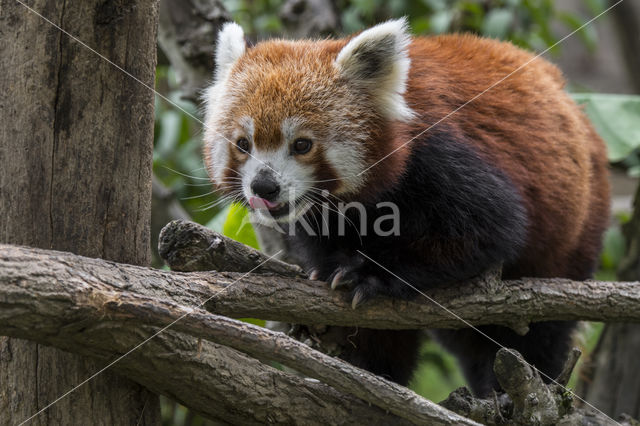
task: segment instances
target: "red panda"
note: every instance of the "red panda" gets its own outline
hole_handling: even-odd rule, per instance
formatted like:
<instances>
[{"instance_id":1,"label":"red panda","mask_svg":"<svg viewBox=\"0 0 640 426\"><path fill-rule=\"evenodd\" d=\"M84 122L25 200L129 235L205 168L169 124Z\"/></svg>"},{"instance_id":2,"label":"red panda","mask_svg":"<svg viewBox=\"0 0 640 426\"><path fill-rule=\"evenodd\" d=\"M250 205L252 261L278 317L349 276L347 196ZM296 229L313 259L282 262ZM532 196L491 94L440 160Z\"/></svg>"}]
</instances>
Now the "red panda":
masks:
<instances>
[{"instance_id":1,"label":"red panda","mask_svg":"<svg viewBox=\"0 0 640 426\"><path fill-rule=\"evenodd\" d=\"M314 277L347 289L354 306L373 297L414 298L419 294L397 277L420 289L465 280L501 263L505 280L523 277L562 277L580 280L592 277L608 219L609 195L606 148L581 110L565 92L562 74L552 64L510 44L471 35L451 35L411 38L405 19L385 22L346 39L313 41L269 40L247 48L242 29L234 23L225 24L219 35L216 54L217 72L213 85L206 91L205 160L213 182L223 191L248 204L256 221L265 224L282 223L295 233L290 238ZM416 365L421 333L417 331L360 330L351 339L356 346L343 357L356 365L406 385ZM517 350L549 378L558 375L569 344L573 324L561 322L534 323L525 337L498 326L481 327L482 331L507 347ZM457 357L473 393L483 397L499 387L491 370L497 346L473 330L434 330L435 337ZM367 215L366 230L381 213L375 207L384 200L395 205L399 216L398 232L383 235L348 226L338 233L341 215L355 222ZM318 204L337 202L359 202L363 209L321 212ZM326 227L325 233L310 232L304 222ZM379 260L394 276L366 258Z\"/></svg>"}]
</instances>

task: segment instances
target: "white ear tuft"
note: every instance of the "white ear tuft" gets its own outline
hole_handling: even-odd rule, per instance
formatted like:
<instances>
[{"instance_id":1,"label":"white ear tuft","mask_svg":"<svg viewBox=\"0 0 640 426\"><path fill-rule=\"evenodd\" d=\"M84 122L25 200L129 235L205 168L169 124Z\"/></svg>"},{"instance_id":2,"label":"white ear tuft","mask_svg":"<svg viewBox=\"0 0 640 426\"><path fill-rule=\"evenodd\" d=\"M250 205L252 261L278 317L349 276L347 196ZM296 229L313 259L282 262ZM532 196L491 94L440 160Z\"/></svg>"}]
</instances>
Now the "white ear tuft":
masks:
<instances>
[{"instance_id":1,"label":"white ear tuft","mask_svg":"<svg viewBox=\"0 0 640 426\"><path fill-rule=\"evenodd\" d=\"M239 58L244 54L246 47L243 30L237 23L229 22L223 26L218 35L216 51L216 81L220 81L236 61Z\"/></svg>"},{"instance_id":2,"label":"white ear tuft","mask_svg":"<svg viewBox=\"0 0 640 426\"><path fill-rule=\"evenodd\" d=\"M336 59L335 64L343 76L361 88L370 92L379 103L380 111L389 118L407 121L413 117L414 113L407 105L402 94L405 93L410 64L408 53L408 47L411 42L406 18L384 22L364 31L349 42L339 53Z\"/></svg>"}]
</instances>

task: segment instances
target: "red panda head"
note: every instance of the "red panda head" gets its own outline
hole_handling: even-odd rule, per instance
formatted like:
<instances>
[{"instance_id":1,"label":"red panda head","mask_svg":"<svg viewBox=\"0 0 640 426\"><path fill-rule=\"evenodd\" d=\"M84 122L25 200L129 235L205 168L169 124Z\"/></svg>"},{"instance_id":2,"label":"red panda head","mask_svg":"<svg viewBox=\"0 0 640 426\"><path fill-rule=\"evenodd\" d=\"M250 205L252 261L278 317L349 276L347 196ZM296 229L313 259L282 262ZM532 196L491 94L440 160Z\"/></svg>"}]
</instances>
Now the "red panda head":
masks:
<instances>
[{"instance_id":1,"label":"red panda head","mask_svg":"<svg viewBox=\"0 0 640 426\"><path fill-rule=\"evenodd\" d=\"M348 40L298 41L271 40L247 49L242 29L235 23L226 24L219 34L216 55L217 70L214 84L205 91L206 110L205 127L205 158L210 175L217 186L240 197L254 208L255 218L267 222L274 218L283 221L291 221L307 210L323 189L339 197L354 200L369 186L376 185L381 192L384 188L384 177L369 167L391 151L394 124L410 120L414 116L403 96L409 70L408 46L410 42L405 19L379 24Z\"/></svg>"}]
</instances>

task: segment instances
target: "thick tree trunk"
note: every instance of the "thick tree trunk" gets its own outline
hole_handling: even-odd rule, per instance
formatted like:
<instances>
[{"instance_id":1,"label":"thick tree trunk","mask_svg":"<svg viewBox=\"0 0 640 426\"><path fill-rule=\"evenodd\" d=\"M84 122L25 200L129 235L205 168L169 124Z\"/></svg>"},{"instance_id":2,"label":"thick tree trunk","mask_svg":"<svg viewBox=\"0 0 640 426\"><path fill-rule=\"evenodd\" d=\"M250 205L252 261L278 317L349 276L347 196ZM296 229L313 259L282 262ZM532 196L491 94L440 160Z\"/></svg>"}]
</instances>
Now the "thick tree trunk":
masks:
<instances>
[{"instance_id":1,"label":"thick tree trunk","mask_svg":"<svg viewBox=\"0 0 640 426\"><path fill-rule=\"evenodd\" d=\"M155 70L157 11L156 0L139 0L127 2L106 2L99 0L38 0L25 2L33 11L15 0L0 0L0 94L0 215L0 241L69 251L84 255L143 265L149 264L149 227L154 93L36 15L36 11L78 38L147 84L153 86ZM103 364L54 349L15 339L0 338L0 424L18 424L37 412L101 368ZM98 376L35 418L32 424L156 424L160 421L158 397L138 385L110 371Z\"/></svg>"},{"instance_id":2,"label":"thick tree trunk","mask_svg":"<svg viewBox=\"0 0 640 426\"><path fill-rule=\"evenodd\" d=\"M589 363L585 366L584 373L585 380L581 384L581 392L588 401L609 415L625 412L635 418L640 418L640 362L638 362L640 350L640 325L628 323L613 323L607 324ZM627 254L621 263L621 267L618 275L621 280L640 280L640 185L635 196L634 214L631 220L624 227L624 233L627 239Z\"/></svg>"}]
</instances>

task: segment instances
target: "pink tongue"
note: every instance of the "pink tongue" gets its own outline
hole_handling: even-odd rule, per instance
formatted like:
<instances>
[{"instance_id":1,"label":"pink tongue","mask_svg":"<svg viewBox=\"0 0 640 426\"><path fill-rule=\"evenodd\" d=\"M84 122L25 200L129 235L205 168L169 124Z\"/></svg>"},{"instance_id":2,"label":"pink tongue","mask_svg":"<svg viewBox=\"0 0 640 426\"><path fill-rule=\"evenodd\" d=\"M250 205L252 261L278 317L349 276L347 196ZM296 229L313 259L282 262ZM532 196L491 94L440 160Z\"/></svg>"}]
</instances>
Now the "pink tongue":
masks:
<instances>
[{"instance_id":1,"label":"pink tongue","mask_svg":"<svg viewBox=\"0 0 640 426\"><path fill-rule=\"evenodd\" d=\"M268 200L258 197L250 197L249 199L249 203L252 209L271 209L275 208L278 204L279 203L274 203Z\"/></svg>"}]
</instances>

